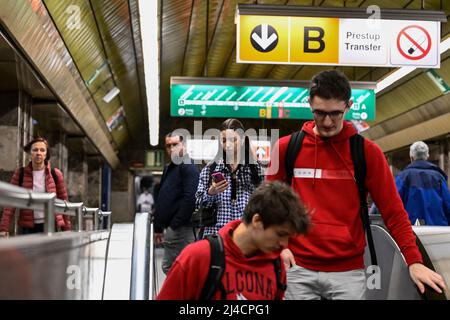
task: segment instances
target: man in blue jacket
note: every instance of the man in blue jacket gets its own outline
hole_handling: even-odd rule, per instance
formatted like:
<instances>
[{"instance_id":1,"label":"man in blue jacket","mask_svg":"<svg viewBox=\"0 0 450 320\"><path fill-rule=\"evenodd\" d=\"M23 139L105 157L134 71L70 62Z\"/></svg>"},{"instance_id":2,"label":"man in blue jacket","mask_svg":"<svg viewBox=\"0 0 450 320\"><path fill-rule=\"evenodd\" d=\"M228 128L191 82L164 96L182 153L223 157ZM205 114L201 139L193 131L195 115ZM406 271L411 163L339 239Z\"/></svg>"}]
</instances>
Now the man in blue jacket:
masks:
<instances>
[{"instance_id":1,"label":"man in blue jacket","mask_svg":"<svg viewBox=\"0 0 450 320\"><path fill-rule=\"evenodd\" d=\"M448 226L450 221L450 196L447 184L447 176L439 167L427 161L429 154L428 146L423 141L418 141L410 146L410 156L412 163L405 168L396 178L396 185L412 224L416 224L417 219L424 221L426 225L437 225Z\"/></svg>"},{"instance_id":2,"label":"man in blue jacket","mask_svg":"<svg viewBox=\"0 0 450 320\"><path fill-rule=\"evenodd\" d=\"M167 274L174 261L181 251L190 243L194 241L194 231L190 223L191 216L195 206L195 193L197 189L199 178L199 172L196 166L186 153L186 142L183 136L170 133L165 138L165 144L166 152L171 160L169 164L165 166L159 189L158 196L156 202L154 221L155 241L158 244L163 243L164 249L164 255L162 263L163 272ZM165 235L163 232L165 228Z\"/></svg>"}]
</instances>

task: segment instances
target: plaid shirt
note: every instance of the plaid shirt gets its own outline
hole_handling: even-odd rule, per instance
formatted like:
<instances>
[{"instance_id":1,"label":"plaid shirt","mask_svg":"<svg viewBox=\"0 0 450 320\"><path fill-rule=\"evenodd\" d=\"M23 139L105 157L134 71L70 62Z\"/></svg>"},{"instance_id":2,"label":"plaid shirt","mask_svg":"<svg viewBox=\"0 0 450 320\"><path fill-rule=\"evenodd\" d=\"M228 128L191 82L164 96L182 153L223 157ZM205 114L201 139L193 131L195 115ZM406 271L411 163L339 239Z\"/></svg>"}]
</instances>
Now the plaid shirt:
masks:
<instances>
[{"instance_id":1,"label":"plaid shirt","mask_svg":"<svg viewBox=\"0 0 450 320\"><path fill-rule=\"evenodd\" d=\"M206 194L209 188L210 176L210 169L209 165L205 166L201 172L199 183L196 194L196 206L199 207L202 200L204 207L212 207L216 202L217 208L217 224L212 227L205 227L203 237L212 234L216 234L220 228L221 228L229 222L241 218L250 196L253 192L255 188L252 182L251 175L251 168L247 165L239 165L236 171L236 202L231 200L232 191L231 184L231 172L224 164L222 159L218 161L218 162L213 172L221 172L229 183L229 187L222 193L213 196ZM262 181L262 169L259 163L256 164L260 181Z\"/></svg>"}]
</instances>

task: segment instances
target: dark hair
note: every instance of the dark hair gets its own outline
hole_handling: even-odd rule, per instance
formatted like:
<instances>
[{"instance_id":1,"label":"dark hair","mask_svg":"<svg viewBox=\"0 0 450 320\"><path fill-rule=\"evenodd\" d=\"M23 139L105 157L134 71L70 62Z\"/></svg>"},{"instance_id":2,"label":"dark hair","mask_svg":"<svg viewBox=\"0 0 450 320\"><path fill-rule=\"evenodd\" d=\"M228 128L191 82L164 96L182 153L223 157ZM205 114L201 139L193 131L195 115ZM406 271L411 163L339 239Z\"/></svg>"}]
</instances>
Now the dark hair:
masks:
<instances>
[{"instance_id":1,"label":"dark hair","mask_svg":"<svg viewBox=\"0 0 450 320\"><path fill-rule=\"evenodd\" d=\"M351 95L351 87L349 81L345 75L345 74L337 70L328 70L319 73L312 78L309 90L310 101L312 101L315 96L318 96L324 99L334 99L348 103L350 99Z\"/></svg>"},{"instance_id":2,"label":"dark hair","mask_svg":"<svg viewBox=\"0 0 450 320\"><path fill-rule=\"evenodd\" d=\"M183 135L178 134L174 131L175 132L171 132L166 135L165 138L178 137L179 137L180 142L184 144L185 143Z\"/></svg>"},{"instance_id":3,"label":"dark hair","mask_svg":"<svg viewBox=\"0 0 450 320\"><path fill-rule=\"evenodd\" d=\"M242 220L247 225L251 222L253 217L256 213L260 215L264 228L276 225L281 225L288 223L298 235L306 233L311 224L309 216L299 197L291 187L284 183L277 181L266 182L261 185L253 192L245 209Z\"/></svg>"},{"instance_id":4,"label":"dark hair","mask_svg":"<svg viewBox=\"0 0 450 320\"><path fill-rule=\"evenodd\" d=\"M244 126L240 120L233 118L229 118L222 123L219 127L219 131L222 131L230 129L238 132L238 133L244 140L244 148L241 148L241 158L244 162L244 164L254 163L255 161L251 153L250 146L250 142L249 138L245 134L245 130ZM218 156L221 152L225 162L226 157L225 150L222 150L222 152L219 151Z\"/></svg>"},{"instance_id":5,"label":"dark hair","mask_svg":"<svg viewBox=\"0 0 450 320\"><path fill-rule=\"evenodd\" d=\"M226 120L220 125L219 130L221 131L229 129L236 130L240 129L243 131L245 131L245 129L242 123L242 122L237 119L231 118L230 118Z\"/></svg>"},{"instance_id":6,"label":"dark hair","mask_svg":"<svg viewBox=\"0 0 450 320\"><path fill-rule=\"evenodd\" d=\"M42 142L45 143L46 147L46 156L45 160L48 161L50 158L50 151L49 144L47 140L41 137L36 137L33 139L24 146L23 149L25 152L30 153L31 151L32 145L38 142Z\"/></svg>"}]
</instances>

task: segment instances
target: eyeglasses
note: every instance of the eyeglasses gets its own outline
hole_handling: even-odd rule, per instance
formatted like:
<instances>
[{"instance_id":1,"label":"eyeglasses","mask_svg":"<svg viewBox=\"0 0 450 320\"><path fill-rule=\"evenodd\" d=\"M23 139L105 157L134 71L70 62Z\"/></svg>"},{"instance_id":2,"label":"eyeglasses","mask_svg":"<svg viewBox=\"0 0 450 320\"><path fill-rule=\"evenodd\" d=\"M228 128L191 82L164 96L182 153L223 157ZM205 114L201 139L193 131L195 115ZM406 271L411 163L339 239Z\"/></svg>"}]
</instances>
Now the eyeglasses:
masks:
<instances>
[{"instance_id":1,"label":"eyeglasses","mask_svg":"<svg viewBox=\"0 0 450 320\"><path fill-rule=\"evenodd\" d=\"M326 117L327 116L332 120L340 120L342 117L345 111L335 110L337 111L326 112L319 110L312 110L312 114L313 113L315 118L319 120L324 120Z\"/></svg>"}]
</instances>

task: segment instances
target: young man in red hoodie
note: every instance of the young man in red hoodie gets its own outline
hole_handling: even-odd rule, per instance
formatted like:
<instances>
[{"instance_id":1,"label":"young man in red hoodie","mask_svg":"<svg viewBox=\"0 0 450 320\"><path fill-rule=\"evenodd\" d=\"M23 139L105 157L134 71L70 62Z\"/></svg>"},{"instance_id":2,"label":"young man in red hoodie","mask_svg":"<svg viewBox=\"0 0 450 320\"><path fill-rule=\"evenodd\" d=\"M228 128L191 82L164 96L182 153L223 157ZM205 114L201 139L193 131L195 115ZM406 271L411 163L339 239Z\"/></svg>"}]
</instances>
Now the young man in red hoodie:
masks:
<instances>
[{"instance_id":1,"label":"young man in red hoodie","mask_svg":"<svg viewBox=\"0 0 450 320\"><path fill-rule=\"evenodd\" d=\"M217 289L211 298L217 300L225 298L227 300L268 300L283 299L284 292L277 283L278 279L283 287L286 283L286 274L283 263L279 263L281 276L277 277L273 261L280 258L281 251L287 246L289 238L297 234L304 234L308 229L310 222L309 217L295 192L288 185L278 182L264 183L254 191L244 211L242 219L230 222L218 231L223 241L225 260L225 269L221 281L224 290ZM201 240L186 247L178 257L170 270L157 298L159 300L200 300L210 270L211 250L208 240Z\"/></svg>"},{"instance_id":2,"label":"young man in red hoodie","mask_svg":"<svg viewBox=\"0 0 450 320\"><path fill-rule=\"evenodd\" d=\"M360 200L357 186L355 182L349 139L357 133L350 122L344 121L344 117L352 105L350 84L345 75L336 70L320 72L311 80L309 102L315 120L306 122L302 129L305 133L301 149L295 160L292 185L311 214L313 226L307 236L299 236L290 241L289 246L282 254L287 270L288 288L286 294L286 299L365 299L366 281L363 258L365 246L365 235L360 216ZM364 145L364 149L367 169L365 185L382 213L385 224L401 249L408 265L411 278L423 293L425 283L440 293L446 286L441 276L424 266L408 218L396 189L393 177L383 153L375 143L366 139ZM266 179L286 181L285 159L290 136L280 138L275 146L272 158L272 168L278 167L277 172L270 172Z\"/></svg>"}]
</instances>

